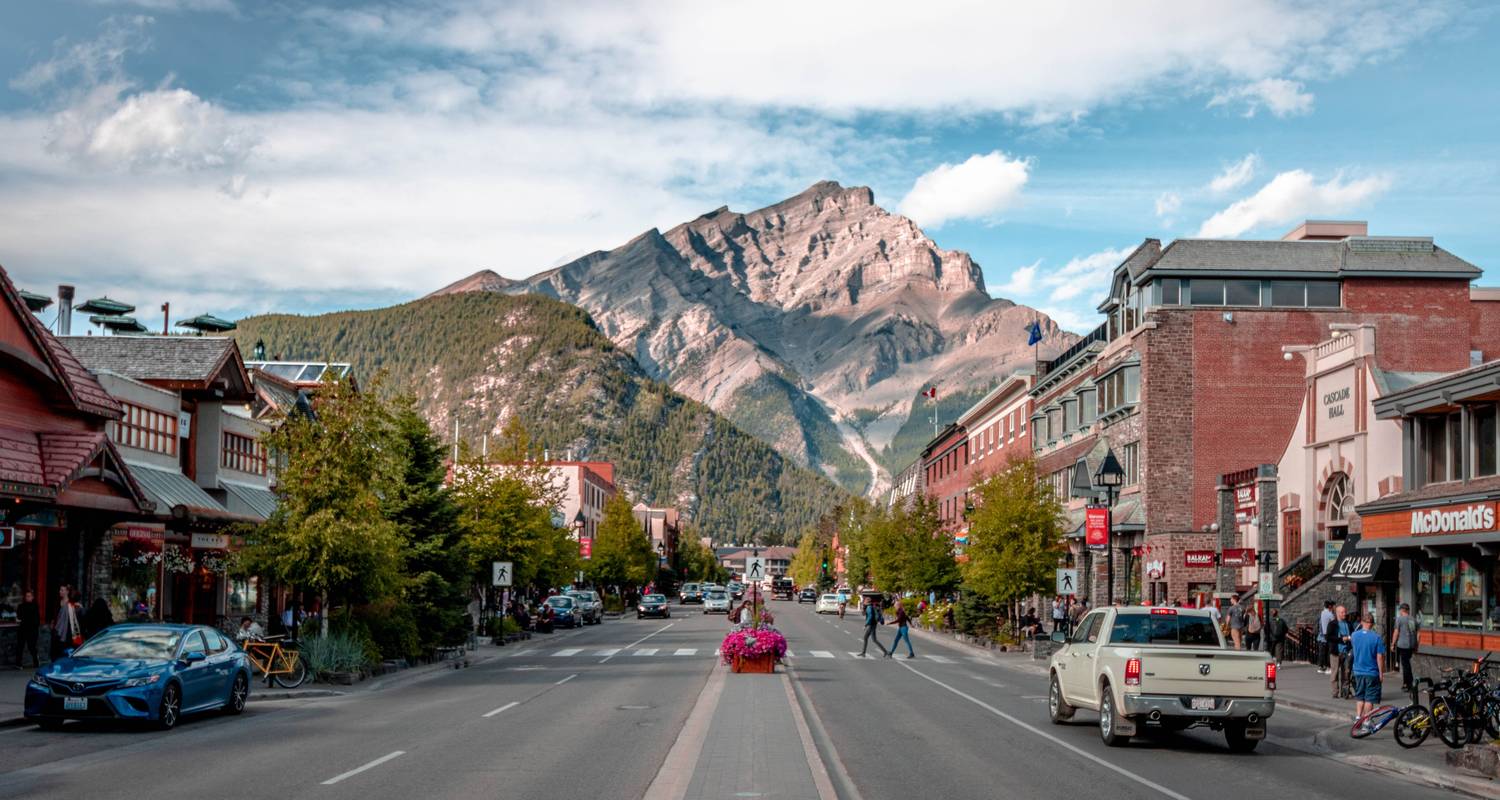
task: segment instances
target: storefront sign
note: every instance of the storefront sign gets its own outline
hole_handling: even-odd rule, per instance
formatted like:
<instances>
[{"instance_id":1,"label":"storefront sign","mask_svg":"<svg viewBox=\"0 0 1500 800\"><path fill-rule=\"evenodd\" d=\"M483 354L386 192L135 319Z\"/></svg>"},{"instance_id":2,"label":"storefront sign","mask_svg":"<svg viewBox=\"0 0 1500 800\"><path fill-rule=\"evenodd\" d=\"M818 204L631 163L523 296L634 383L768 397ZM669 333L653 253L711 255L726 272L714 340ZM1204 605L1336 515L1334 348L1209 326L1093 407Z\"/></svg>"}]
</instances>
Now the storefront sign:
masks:
<instances>
[{"instance_id":1,"label":"storefront sign","mask_svg":"<svg viewBox=\"0 0 1500 800\"><path fill-rule=\"evenodd\" d=\"M1470 505L1410 512L1410 533L1414 535L1481 532L1496 530L1496 511L1494 503L1479 503Z\"/></svg>"},{"instance_id":2,"label":"storefront sign","mask_svg":"<svg viewBox=\"0 0 1500 800\"><path fill-rule=\"evenodd\" d=\"M1165 574L1166 565L1164 561L1160 560L1153 560L1145 563L1144 567L1148 578L1154 580L1158 580L1163 578Z\"/></svg>"},{"instance_id":3,"label":"storefront sign","mask_svg":"<svg viewBox=\"0 0 1500 800\"><path fill-rule=\"evenodd\" d=\"M1360 549L1356 541L1346 541L1336 562L1331 577L1337 579L1360 581L1372 581L1382 562L1383 554L1377 549Z\"/></svg>"},{"instance_id":4,"label":"storefront sign","mask_svg":"<svg viewBox=\"0 0 1500 800\"><path fill-rule=\"evenodd\" d=\"M1210 568L1215 566L1215 551L1209 550L1189 550L1184 552L1184 563L1186 567L1193 568Z\"/></svg>"},{"instance_id":5,"label":"storefront sign","mask_svg":"<svg viewBox=\"0 0 1500 800\"><path fill-rule=\"evenodd\" d=\"M1235 489L1236 509L1240 511L1254 512L1256 504L1256 488L1254 484L1240 486Z\"/></svg>"},{"instance_id":6,"label":"storefront sign","mask_svg":"<svg viewBox=\"0 0 1500 800\"><path fill-rule=\"evenodd\" d=\"M1251 566L1256 563L1256 551L1251 548L1230 548L1223 551L1222 565L1228 567L1238 567Z\"/></svg>"},{"instance_id":7,"label":"storefront sign","mask_svg":"<svg viewBox=\"0 0 1500 800\"><path fill-rule=\"evenodd\" d=\"M229 536L222 534L207 534L195 533L191 535L190 546L195 549L227 550L229 543Z\"/></svg>"},{"instance_id":8,"label":"storefront sign","mask_svg":"<svg viewBox=\"0 0 1500 800\"><path fill-rule=\"evenodd\" d=\"M1106 549L1109 545L1109 526L1108 509L1098 506L1091 506L1086 509L1085 528L1086 545L1091 548Z\"/></svg>"},{"instance_id":9,"label":"storefront sign","mask_svg":"<svg viewBox=\"0 0 1500 800\"><path fill-rule=\"evenodd\" d=\"M16 533L14 528L8 527L0 527L0 549L11 549L15 547L16 543Z\"/></svg>"},{"instance_id":10,"label":"storefront sign","mask_svg":"<svg viewBox=\"0 0 1500 800\"><path fill-rule=\"evenodd\" d=\"M1326 568L1335 563L1339 555L1342 544L1342 541L1325 541L1323 552L1323 563Z\"/></svg>"},{"instance_id":11,"label":"storefront sign","mask_svg":"<svg viewBox=\"0 0 1500 800\"><path fill-rule=\"evenodd\" d=\"M122 536L129 539L160 542L164 539L165 533L164 527L139 524L117 524L110 529L115 536Z\"/></svg>"}]
</instances>

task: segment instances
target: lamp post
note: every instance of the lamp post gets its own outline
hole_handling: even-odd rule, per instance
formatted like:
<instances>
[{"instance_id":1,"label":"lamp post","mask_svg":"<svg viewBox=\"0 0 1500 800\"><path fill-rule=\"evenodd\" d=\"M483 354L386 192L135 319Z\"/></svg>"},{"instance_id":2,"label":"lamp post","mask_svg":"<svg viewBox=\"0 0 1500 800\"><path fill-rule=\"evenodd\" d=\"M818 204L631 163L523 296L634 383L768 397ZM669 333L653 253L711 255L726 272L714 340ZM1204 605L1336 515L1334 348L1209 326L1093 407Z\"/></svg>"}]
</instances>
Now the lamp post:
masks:
<instances>
[{"instance_id":1,"label":"lamp post","mask_svg":"<svg viewBox=\"0 0 1500 800\"><path fill-rule=\"evenodd\" d=\"M1093 485L1103 490L1105 497L1107 540L1106 552L1107 580L1109 586L1108 595L1111 605L1115 605L1113 531L1112 508L1124 479L1125 475L1123 468L1111 449L1107 449L1103 460L1093 476Z\"/></svg>"},{"instance_id":2,"label":"lamp post","mask_svg":"<svg viewBox=\"0 0 1500 800\"><path fill-rule=\"evenodd\" d=\"M572 522L572 526L575 531L575 538L581 544L583 540L583 533L586 526L586 521L580 507ZM575 585L583 582L583 573L580 568L575 577Z\"/></svg>"}]
</instances>

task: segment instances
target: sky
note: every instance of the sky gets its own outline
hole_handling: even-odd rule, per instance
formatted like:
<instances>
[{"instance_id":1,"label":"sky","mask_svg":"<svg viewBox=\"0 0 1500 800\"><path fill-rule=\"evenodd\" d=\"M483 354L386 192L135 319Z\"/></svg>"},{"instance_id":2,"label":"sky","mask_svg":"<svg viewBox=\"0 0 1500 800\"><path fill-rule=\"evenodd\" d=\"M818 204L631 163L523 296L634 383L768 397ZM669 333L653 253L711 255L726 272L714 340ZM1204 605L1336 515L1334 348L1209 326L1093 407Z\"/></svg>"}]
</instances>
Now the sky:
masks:
<instances>
[{"instance_id":1,"label":"sky","mask_svg":"<svg viewBox=\"0 0 1500 800\"><path fill-rule=\"evenodd\" d=\"M283 0L53 0L0 5L0 262L20 287L51 295L59 282L136 304L148 324L169 301L175 317L368 308L409 300L482 268L520 278L723 206L751 211L826 179L871 187L882 207L913 217L941 247L968 251L982 267L990 293L1040 308L1077 333L1093 328L1110 271L1145 237L1277 238L1305 218L1366 219L1374 235L1425 235L1500 279L1500 61L1489 46L1500 33L1500 7L1476 1L1283 3L1275 0L1010 3L704 2L287 2Z\"/></svg>"}]
</instances>

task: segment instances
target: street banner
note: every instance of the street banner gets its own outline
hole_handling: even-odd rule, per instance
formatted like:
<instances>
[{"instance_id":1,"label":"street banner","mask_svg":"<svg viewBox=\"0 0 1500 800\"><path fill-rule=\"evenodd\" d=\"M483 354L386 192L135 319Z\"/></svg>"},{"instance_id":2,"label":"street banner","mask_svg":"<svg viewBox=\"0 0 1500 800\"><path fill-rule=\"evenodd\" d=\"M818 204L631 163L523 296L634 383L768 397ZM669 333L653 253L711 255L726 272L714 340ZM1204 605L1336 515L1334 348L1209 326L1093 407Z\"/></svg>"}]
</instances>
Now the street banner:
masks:
<instances>
[{"instance_id":1,"label":"street banner","mask_svg":"<svg viewBox=\"0 0 1500 800\"><path fill-rule=\"evenodd\" d=\"M1101 549L1107 549L1109 545L1109 526L1108 509L1101 506L1090 506L1086 509L1085 528L1086 545L1090 548Z\"/></svg>"},{"instance_id":2,"label":"street banner","mask_svg":"<svg viewBox=\"0 0 1500 800\"><path fill-rule=\"evenodd\" d=\"M1256 551L1251 548L1228 548L1223 550L1222 565L1228 567L1242 567L1256 565Z\"/></svg>"},{"instance_id":3,"label":"street banner","mask_svg":"<svg viewBox=\"0 0 1500 800\"><path fill-rule=\"evenodd\" d=\"M1215 564L1215 551L1209 550L1189 550L1184 552L1184 565L1187 567L1195 567L1200 568L1213 567Z\"/></svg>"},{"instance_id":4,"label":"street banner","mask_svg":"<svg viewBox=\"0 0 1500 800\"><path fill-rule=\"evenodd\" d=\"M591 559L592 543L592 539L580 539L579 543L580 553L580 557L584 559Z\"/></svg>"}]
</instances>

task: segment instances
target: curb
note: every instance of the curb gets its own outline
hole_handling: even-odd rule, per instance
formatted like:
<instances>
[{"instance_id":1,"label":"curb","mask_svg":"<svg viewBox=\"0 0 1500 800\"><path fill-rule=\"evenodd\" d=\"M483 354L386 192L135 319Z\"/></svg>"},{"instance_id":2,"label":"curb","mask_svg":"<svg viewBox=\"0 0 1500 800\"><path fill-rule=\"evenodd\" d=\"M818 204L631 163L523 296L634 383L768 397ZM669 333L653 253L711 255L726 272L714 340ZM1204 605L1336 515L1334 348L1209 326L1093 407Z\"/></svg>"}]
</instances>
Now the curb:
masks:
<instances>
[{"instance_id":1,"label":"curb","mask_svg":"<svg viewBox=\"0 0 1500 800\"><path fill-rule=\"evenodd\" d=\"M1373 769L1403 777L1415 782L1480 798L1492 798L1496 796L1495 783L1488 779L1454 774L1450 770L1435 769L1381 756L1349 754L1337 751L1326 744L1326 731L1319 731L1312 738L1312 747L1308 752L1354 766Z\"/></svg>"},{"instance_id":2,"label":"curb","mask_svg":"<svg viewBox=\"0 0 1500 800\"><path fill-rule=\"evenodd\" d=\"M246 700L250 701L264 701L343 696L346 692L328 689L310 689L303 691L278 691L252 692Z\"/></svg>"}]
</instances>

